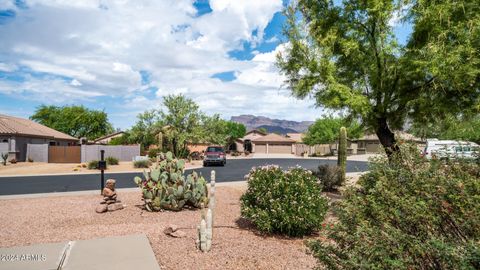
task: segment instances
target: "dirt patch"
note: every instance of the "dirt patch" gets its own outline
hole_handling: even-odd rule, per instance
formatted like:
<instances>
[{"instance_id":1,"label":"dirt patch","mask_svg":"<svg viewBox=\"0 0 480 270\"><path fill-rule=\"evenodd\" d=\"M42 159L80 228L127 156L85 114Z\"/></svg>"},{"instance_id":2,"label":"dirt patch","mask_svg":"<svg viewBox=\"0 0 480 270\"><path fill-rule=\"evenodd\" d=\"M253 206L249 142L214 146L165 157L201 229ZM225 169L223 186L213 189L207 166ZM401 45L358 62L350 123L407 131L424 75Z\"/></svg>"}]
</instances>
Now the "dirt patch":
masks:
<instances>
[{"instance_id":1,"label":"dirt patch","mask_svg":"<svg viewBox=\"0 0 480 270\"><path fill-rule=\"evenodd\" d=\"M119 199L128 205L126 209L97 215L94 209L102 199L100 195L53 197L25 199L0 200L0 247L6 247L74 240L80 240L111 236L146 233L149 239L158 262L163 269L312 269L315 265L315 259L306 253L304 239L267 236L259 235L249 222L240 218L240 206L239 199L245 188L240 186L230 187L217 187L217 204L214 218L215 222L213 246L209 253L202 253L195 248L196 227L200 220L201 210L184 210L180 212L166 212L152 213L143 211L140 192L119 192ZM188 235L184 238L174 238L164 235L163 231L169 224L175 224Z\"/></svg>"}]
</instances>

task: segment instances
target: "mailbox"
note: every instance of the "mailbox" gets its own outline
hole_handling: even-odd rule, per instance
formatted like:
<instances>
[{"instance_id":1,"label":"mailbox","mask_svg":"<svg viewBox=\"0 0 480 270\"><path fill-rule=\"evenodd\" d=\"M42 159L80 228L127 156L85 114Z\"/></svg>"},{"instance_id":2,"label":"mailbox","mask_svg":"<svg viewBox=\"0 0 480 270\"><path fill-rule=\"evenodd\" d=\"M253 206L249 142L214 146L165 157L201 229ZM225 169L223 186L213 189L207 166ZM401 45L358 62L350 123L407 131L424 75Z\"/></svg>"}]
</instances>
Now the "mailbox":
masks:
<instances>
[{"instance_id":1,"label":"mailbox","mask_svg":"<svg viewBox=\"0 0 480 270\"><path fill-rule=\"evenodd\" d=\"M107 168L107 162L103 160L99 160L101 161L98 161L98 169L101 170L106 170Z\"/></svg>"}]
</instances>

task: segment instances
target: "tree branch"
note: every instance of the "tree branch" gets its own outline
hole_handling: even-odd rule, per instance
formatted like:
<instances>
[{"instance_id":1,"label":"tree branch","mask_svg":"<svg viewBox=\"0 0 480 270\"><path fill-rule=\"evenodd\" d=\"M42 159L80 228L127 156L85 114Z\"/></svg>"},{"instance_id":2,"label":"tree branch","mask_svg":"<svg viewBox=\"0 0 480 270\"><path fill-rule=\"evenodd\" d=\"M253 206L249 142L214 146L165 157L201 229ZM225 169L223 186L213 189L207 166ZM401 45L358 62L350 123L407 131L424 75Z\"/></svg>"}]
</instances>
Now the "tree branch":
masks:
<instances>
[{"instance_id":1,"label":"tree branch","mask_svg":"<svg viewBox=\"0 0 480 270\"><path fill-rule=\"evenodd\" d=\"M409 93L417 90L429 85L434 82L434 81L436 78L435 76L431 78L425 82L421 85L419 85L408 90L407 93Z\"/></svg>"}]
</instances>

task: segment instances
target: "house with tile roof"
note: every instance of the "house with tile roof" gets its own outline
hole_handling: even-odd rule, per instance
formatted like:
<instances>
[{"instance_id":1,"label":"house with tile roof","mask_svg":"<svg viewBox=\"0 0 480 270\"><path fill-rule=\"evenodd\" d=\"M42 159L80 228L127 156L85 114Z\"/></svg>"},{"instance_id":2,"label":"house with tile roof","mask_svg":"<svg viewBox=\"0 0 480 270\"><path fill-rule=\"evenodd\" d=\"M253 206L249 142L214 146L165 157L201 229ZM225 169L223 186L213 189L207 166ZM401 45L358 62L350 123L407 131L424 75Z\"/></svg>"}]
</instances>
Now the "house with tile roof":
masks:
<instances>
[{"instance_id":1,"label":"house with tile roof","mask_svg":"<svg viewBox=\"0 0 480 270\"><path fill-rule=\"evenodd\" d=\"M357 145L359 149L365 149L365 153L377 153L381 152L383 148L379 140L377 135L372 133L368 133L370 134L366 134L360 138L353 140ZM416 137L413 135L403 131L394 131L396 140L399 141L404 141L414 143L422 145L426 143L420 138Z\"/></svg>"},{"instance_id":2,"label":"house with tile roof","mask_svg":"<svg viewBox=\"0 0 480 270\"><path fill-rule=\"evenodd\" d=\"M262 136L252 140L253 148L253 152L259 154L290 154L295 153L295 145L296 141L290 138L280 135L273 133L271 133L264 136Z\"/></svg>"},{"instance_id":3,"label":"house with tile roof","mask_svg":"<svg viewBox=\"0 0 480 270\"><path fill-rule=\"evenodd\" d=\"M124 135L126 133L123 131L117 131L117 132L106 135L98 138L93 141L94 144L102 144L107 145L112 139L120 137Z\"/></svg>"},{"instance_id":4,"label":"house with tile roof","mask_svg":"<svg viewBox=\"0 0 480 270\"><path fill-rule=\"evenodd\" d=\"M44 144L61 146L76 145L79 140L69 135L50 128L28 119L21 118L0 114L0 153L8 152L9 156L9 160L14 158L18 161L25 161L27 158L27 144Z\"/></svg>"}]
</instances>

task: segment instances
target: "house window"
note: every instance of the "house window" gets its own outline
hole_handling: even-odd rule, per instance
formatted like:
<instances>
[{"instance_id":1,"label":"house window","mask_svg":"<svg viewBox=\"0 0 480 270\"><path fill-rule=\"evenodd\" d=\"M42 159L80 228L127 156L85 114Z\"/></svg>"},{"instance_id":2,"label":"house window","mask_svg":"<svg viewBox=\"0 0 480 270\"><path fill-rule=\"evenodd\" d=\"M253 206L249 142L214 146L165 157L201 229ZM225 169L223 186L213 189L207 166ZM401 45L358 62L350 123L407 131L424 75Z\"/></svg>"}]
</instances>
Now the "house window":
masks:
<instances>
[{"instance_id":1,"label":"house window","mask_svg":"<svg viewBox=\"0 0 480 270\"><path fill-rule=\"evenodd\" d=\"M49 144L51 146L55 146L56 144L56 142L54 141L50 141Z\"/></svg>"},{"instance_id":2,"label":"house window","mask_svg":"<svg viewBox=\"0 0 480 270\"><path fill-rule=\"evenodd\" d=\"M2 142L4 143L8 143L8 139L3 139Z\"/></svg>"}]
</instances>

